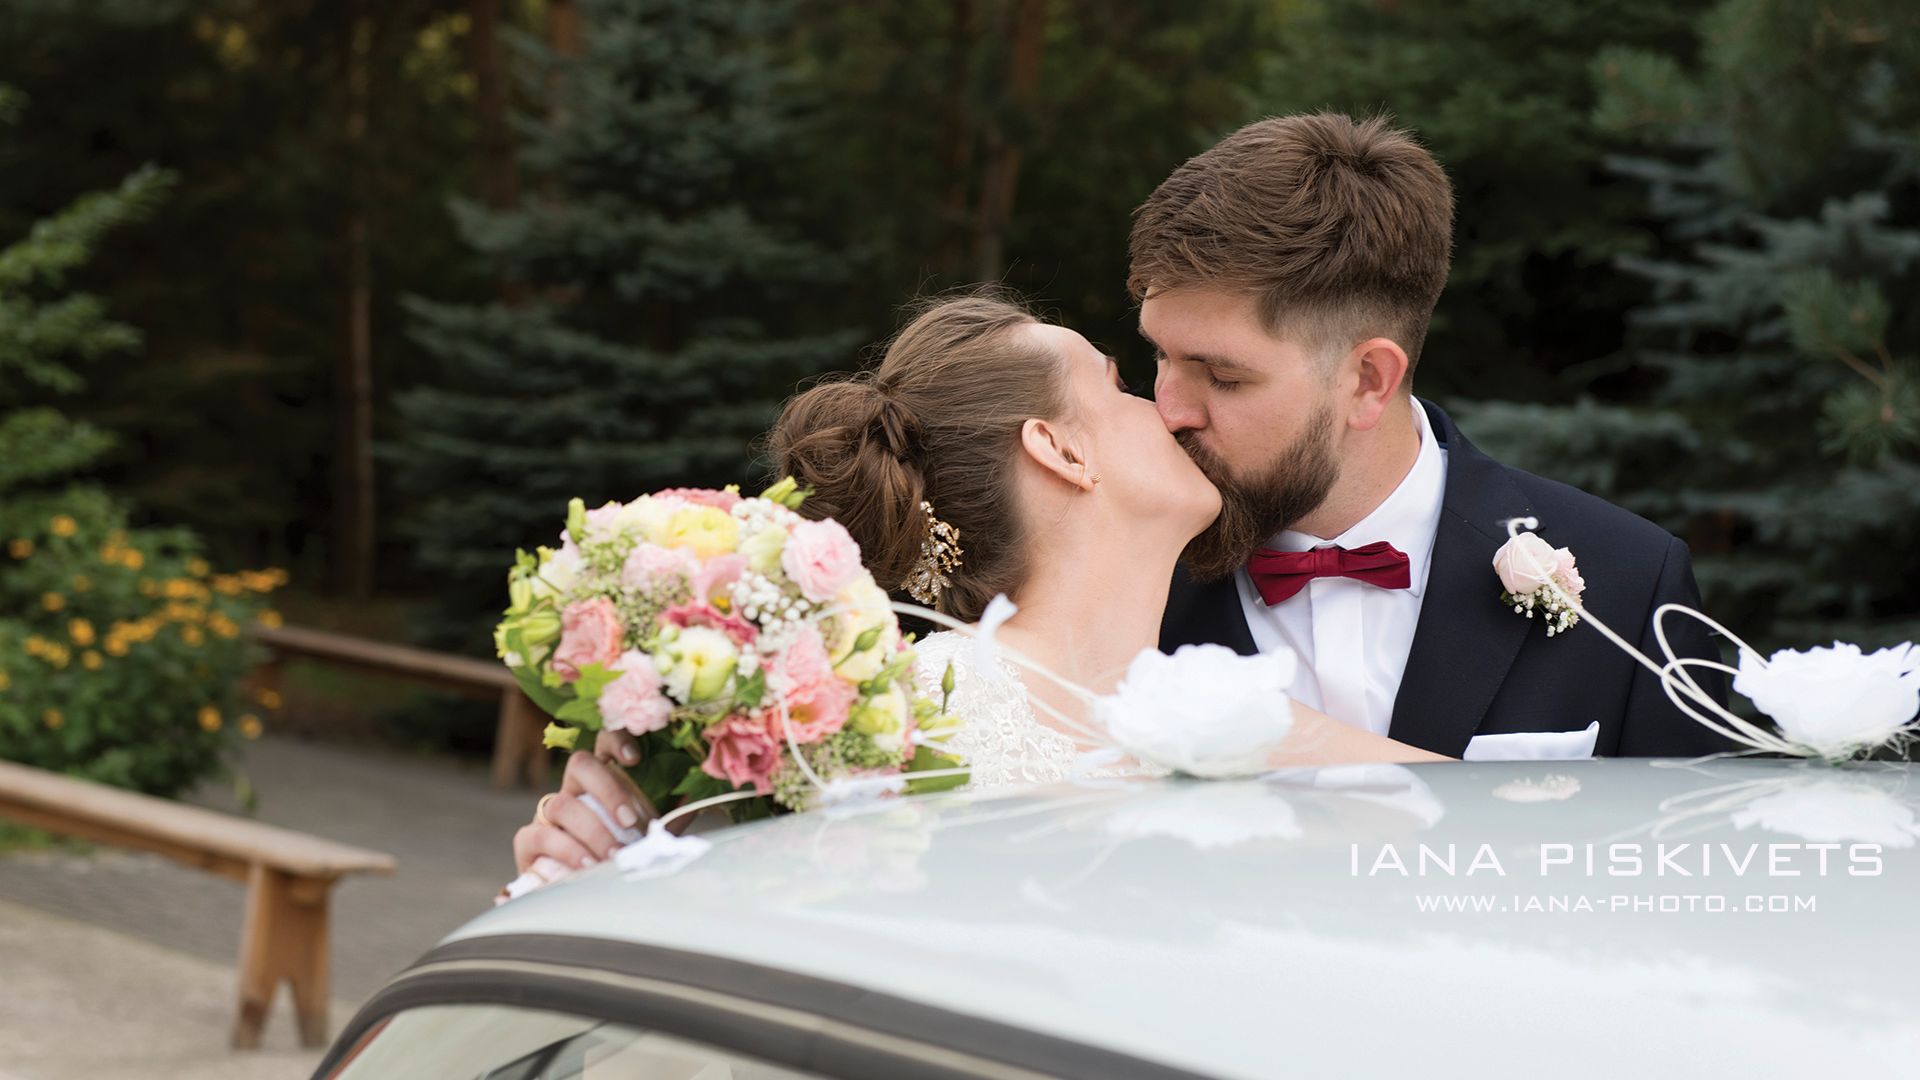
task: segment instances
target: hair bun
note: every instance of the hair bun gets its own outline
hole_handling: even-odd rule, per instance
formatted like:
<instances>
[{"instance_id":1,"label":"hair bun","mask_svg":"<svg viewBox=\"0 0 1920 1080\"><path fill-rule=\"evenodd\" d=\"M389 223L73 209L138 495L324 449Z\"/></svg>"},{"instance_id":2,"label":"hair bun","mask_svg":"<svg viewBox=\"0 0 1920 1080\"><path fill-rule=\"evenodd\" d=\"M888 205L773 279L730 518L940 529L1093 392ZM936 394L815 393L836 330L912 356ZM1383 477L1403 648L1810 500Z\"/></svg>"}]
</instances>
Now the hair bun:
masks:
<instances>
[{"instance_id":1,"label":"hair bun","mask_svg":"<svg viewBox=\"0 0 1920 1080\"><path fill-rule=\"evenodd\" d=\"M908 576L917 561L926 525L918 507L924 497L925 483L919 460L923 427L910 409L864 376L820 384L788 401L770 436L769 449L776 475L792 475L802 487L813 492L800 511L810 518L833 518L847 529L861 549L864 563L883 587L894 589Z\"/></svg>"}]
</instances>

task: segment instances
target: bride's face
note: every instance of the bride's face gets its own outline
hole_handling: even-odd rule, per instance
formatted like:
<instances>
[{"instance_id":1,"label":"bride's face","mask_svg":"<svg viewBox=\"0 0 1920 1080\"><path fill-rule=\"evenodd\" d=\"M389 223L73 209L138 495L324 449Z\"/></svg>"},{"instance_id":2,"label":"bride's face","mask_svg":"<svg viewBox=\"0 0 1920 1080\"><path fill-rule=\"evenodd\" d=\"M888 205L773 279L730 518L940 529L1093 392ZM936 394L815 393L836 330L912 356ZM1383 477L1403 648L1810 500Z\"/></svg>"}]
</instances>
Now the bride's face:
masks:
<instances>
[{"instance_id":1,"label":"bride's face","mask_svg":"<svg viewBox=\"0 0 1920 1080\"><path fill-rule=\"evenodd\" d=\"M1041 336L1048 349L1064 359L1069 424L1082 444L1080 450L1090 471L1101 477L1099 491L1127 516L1182 522L1198 535L1220 511L1220 494L1168 431L1153 403L1128 391L1113 360L1078 333L1063 327L1036 323L1029 330Z\"/></svg>"}]
</instances>

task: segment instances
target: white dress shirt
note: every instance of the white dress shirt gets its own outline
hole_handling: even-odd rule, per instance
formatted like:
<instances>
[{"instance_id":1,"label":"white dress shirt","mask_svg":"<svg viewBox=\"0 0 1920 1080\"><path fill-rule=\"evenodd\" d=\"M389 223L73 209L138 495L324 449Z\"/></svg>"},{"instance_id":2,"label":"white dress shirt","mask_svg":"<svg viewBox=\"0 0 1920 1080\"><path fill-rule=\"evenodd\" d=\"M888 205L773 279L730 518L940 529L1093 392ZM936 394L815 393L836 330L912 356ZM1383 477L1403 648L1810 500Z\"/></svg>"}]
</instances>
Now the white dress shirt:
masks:
<instances>
[{"instance_id":1,"label":"white dress shirt","mask_svg":"<svg viewBox=\"0 0 1920 1080\"><path fill-rule=\"evenodd\" d=\"M1337 537L1326 539L1295 531L1282 531L1268 543L1276 551L1306 551L1332 544L1350 550L1385 540L1408 557L1411 583L1408 589L1385 589L1349 578L1316 578L1294 596L1270 608L1261 597L1244 566L1235 576L1243 611L1256 647L1264 654L1283 644L1295 650L1301 665L1291 692L1293 699L1341 721L1385 736L1419 618L1444 498L1447 462L1424 408L1415 400L1412 409L1420 443L1414 464L1392 493L1362 520Z\"/></svg>"}]
</instances>

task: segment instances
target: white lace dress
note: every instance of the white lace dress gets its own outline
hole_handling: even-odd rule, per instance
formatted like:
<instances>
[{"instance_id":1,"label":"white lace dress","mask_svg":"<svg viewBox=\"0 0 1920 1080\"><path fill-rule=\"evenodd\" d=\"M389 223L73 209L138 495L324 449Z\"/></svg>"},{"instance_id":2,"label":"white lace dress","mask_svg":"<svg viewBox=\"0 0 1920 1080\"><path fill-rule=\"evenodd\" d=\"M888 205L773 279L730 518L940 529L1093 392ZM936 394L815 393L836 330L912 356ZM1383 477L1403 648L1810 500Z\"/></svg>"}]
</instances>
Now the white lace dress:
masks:
<instances>
[{"instance_id":1,"label":"white lace dress","mask_svg":"<svg viewBox=\"0 0 1920 1080\"><path fill-rule=\"evenodd\" d=\"M1059 782L1074 775L1076 758L1084 749L1070 735L1038 721L1016 667L1003 659L997 661L1003 678L993 678L975 665L975 639L959 632L945 631L932 633L915 644L915 676L921 691L939 699L941 681L950 662L954 672L954 688L950 708L963 724L946 745L965 759L972 771L968 787L980 790ZM1111 775L1122 770L1094 769L1091 776Z\"/></svg>"}]
</instances>

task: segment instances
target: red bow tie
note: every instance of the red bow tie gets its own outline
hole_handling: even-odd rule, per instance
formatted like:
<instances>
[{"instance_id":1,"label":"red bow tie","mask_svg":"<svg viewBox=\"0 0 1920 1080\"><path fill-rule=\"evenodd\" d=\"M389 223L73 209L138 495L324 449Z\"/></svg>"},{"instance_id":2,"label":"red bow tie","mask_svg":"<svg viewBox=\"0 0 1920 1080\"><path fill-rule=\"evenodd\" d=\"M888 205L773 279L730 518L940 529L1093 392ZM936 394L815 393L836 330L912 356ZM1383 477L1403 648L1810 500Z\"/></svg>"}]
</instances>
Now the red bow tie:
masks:
<instances>
[{"instance_id":1,"label":"red bow tie","mask_svg":"<svg viewBox=\"0 0 1920 1080\"><path fill-rule=\"evenodd\" d=\"M1349 550L1334 545L1303 552L1286 552L1263 549L1256 551L1249 561L1248 570L1254 585L1268 606L1280 604L1297 594L1313 579L1324 577L1347 577L1386 589L1405 589L1411 586L1409 558L1386 541L1382 541Z\"/></svg>"}]
</instances>

